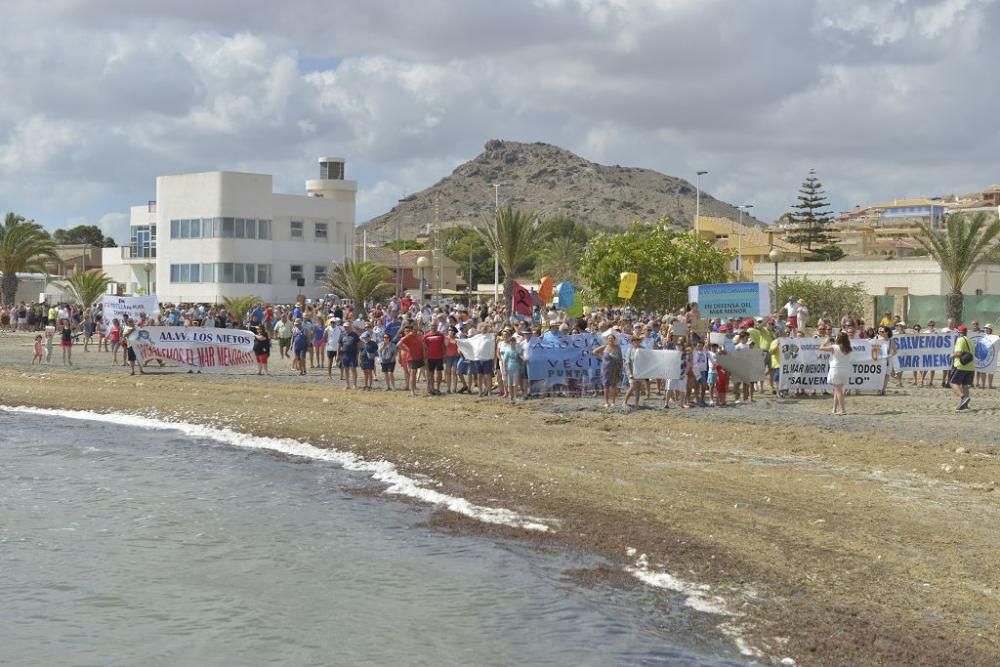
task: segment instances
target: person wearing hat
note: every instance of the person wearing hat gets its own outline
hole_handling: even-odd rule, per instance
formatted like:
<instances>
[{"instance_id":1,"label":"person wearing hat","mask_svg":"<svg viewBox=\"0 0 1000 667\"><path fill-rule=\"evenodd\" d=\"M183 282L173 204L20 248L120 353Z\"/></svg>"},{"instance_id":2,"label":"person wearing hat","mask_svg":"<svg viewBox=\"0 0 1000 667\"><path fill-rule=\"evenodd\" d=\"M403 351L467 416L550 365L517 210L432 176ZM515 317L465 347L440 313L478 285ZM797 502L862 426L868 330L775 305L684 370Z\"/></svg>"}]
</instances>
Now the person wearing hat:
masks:
<instances>
[{"instance_id":1,"label":"person wearing hat","mask_svg":"<svg viewBox=\"0 0 1000 667\"><path fill-rule=\"evenodd\" d=\"M954 351L951 356L953 360L953 369L951 373L950 384L953 393L959 398L958 411L964 411L970 409L971 399L969 389L973 383L975 372L975 359L973 346L967 335L969 331L965 325L959 325L956 329L958 335L956 339Z\"/></svg>"},{"instance_id":2,"label":"person wearing hat","mask_svg":"<svg viewBox=\"0 0 1000 667\"><path fill-rule=\"evenodd\" d=\"M327 361L327 365L328 377L332 379L332 370L333 366L336 362L337 352L339 348L340 340L344 332L344 328L341 324L341 318L337 317L332 317L327 321L327 325L324 331L325 349ZM344 380L344 371L341 367L341 379Z\"/></svg>"},{"instance_id":3,"label":"person wearing hat","mask_svg":"<svg viewBox=\"0 0 1000 667\"><path fill-rule=\"evenodd\" d=\"M986 386L982 388L994 389L994 373L985 373ZM988 323L983 326L983 330L984 334L988 337L993 336L993 325L990 323ZM992 347L988 345L987 342L988 347Z\"/></svg>"},{"instance_id":4,"label":"person wearing hat","mask_svg":"<svg viewBox=\"0 0 1000 667\"><path fill-rule=\"evenodd\" d=\"M369 391L373 390L373 386L375 370L375 362L379 355L378 342L374 339L371 331L365 330L360 336L360 364L363 374L363 391Z\"/></svg>"}]
</instances>

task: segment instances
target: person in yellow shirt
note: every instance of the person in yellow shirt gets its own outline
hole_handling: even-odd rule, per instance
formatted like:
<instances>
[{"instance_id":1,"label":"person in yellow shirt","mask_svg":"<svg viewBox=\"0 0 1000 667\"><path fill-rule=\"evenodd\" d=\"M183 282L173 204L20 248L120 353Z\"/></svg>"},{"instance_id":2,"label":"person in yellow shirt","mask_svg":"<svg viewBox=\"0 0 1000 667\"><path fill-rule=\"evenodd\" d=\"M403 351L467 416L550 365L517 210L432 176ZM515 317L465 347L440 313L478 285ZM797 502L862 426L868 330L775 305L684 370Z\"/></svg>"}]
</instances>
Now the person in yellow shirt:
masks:
<instances>
[{"instance_id":1,"label":"person in yellow shirt","mask_svg":"<svg viewBox=\"0 0 1000 667\"><path fill-rule=\"evenodd\" d=\"M780 355L780 339L774 338L770 343L767 349L769 356L770 376L773 392L781 396L787 396L787 391L780 391L780 370L781 366Z\"/></svg>"},{"instance_id":2,"label":"person in yellow shirt","mask_svg":"<svg viewBox=\"0 0 1000 667\"><path fill-rule=\"evenodd\" d=\"M966 326L960 324L956 330L958 334L955 343L955 348L952 354L953 364L950 381L950 385L953 392L959 398L958 411L968 410L971 402L970 390L975 374L975 362L974 349L971 342L967 336L968 330Z\"/></svg>"},{"instance_id":3,"label":"person in yellow shirt","mask_svg":"<svg viewBox=\"0 0 1000 667\"><path fill-rule=\"evenodd\" d=\"M884 314L879 323L879 327L890 328L895 325L895 320L890 310L886 310Z\"/></svg>"}]
</instances>

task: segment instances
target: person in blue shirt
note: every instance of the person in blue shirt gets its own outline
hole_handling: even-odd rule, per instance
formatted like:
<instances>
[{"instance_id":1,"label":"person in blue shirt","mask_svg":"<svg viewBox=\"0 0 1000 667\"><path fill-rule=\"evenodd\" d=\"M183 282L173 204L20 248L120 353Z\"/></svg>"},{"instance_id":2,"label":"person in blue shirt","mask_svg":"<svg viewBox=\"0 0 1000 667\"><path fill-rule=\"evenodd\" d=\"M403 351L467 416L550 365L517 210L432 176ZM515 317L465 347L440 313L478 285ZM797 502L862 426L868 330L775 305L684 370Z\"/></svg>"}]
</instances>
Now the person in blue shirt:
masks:
<instances>
[{"instance_id":1,"label":"person in blue shirt","mask_svg":"<svg viewBox=\"0 0 1000 667\"><path fill-rule=\"evenodd\" d=\"M359 363L360 343L360 335L354 328L351 322L344 321L344 332L341 337L337 356L344 370L345 390L357 389L357 368Z\"/></svg>"}]
</instances>

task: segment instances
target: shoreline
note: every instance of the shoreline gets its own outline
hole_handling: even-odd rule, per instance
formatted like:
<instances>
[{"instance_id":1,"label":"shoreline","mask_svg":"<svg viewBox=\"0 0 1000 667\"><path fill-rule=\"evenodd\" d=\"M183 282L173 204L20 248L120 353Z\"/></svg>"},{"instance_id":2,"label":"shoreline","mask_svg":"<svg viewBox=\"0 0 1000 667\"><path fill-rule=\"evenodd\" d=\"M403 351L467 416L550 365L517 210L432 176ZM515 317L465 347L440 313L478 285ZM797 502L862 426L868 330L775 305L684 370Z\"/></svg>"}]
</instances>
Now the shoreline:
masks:
<instances>
[{"instance_id":1,"label":"shoreline","mask_svg":"<svg viewBox=\"0 0 1000 667\"><path fill-rule=\"evenodd\" d=\"M435 480L434 490L480 505L558 521L557 531L538 538L603 555L616 568L637 568L638 555L646 553L649 574L670 574L676 587L709 585L705 600L721 599L745 641L775 663L788 656L801 665L866 664L994 664L1000 661L1000 593L995 588L1000 498L993 480L1000 477L1000 447L973 447L950 474L938 462L950 449L916 441L897 443L880 430L894 415L884 415L872 396L854 400L870 412L838 422L811 416L827 403L802 404L804 422L790 438L781 425L781 403L765 400L747 410L610 413L582 408L578 400L546 399L510 406L496 400L411 398L395 394L344 392L338 383L302 383L237 375L150 374L132 377L105 366L75 370L31 367L14 362L0 370L0 404L147 414L267 437L289 438L321 447L331 445L368 461L389 460L407 478ZM441 524L532 540L522 530L480 524L447 514ZM930 433L936 428L926 415L914 415L913 433ZM1000 396L984 413L1000 412ZM10 351L0 348L0 357L12 361Z\"/></svg>"}]
</instances>

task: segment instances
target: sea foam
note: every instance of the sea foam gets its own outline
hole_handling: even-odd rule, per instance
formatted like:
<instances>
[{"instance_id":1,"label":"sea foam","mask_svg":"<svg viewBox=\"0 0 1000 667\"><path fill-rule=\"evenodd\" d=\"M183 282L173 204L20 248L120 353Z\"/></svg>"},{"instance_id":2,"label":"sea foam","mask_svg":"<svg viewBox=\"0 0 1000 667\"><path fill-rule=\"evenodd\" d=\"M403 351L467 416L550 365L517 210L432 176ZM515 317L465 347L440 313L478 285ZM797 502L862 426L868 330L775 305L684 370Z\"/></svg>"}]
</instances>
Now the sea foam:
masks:
<instances>
[{"instance_id":1,"label":"sea foam","mask_svg":"<svg viewBox=\"0 0 1000 667\"><path fill-rule=\"evenodd\" d=\"M190 437L207 439L234 447L272 451L336 464L347 470L372 474L371 478L385 485L385 493L409 497L486 523L509 526L532 531L546 532L552 530L545 520L521 515L511 510L477 505L463 498L443 493L426 487L429 482L419 481L400 473L393 463L385 460L368 461L352 453L330 448L321 448L293 439L256 436L225 428L217 428L193 423L168 421L149 417L114 412L102 413L87 411L39 408L28 406L0 406L0 410L7 412L39 415L100 422L145 429L178 431Z\"/></svg>"}]
</instances>

